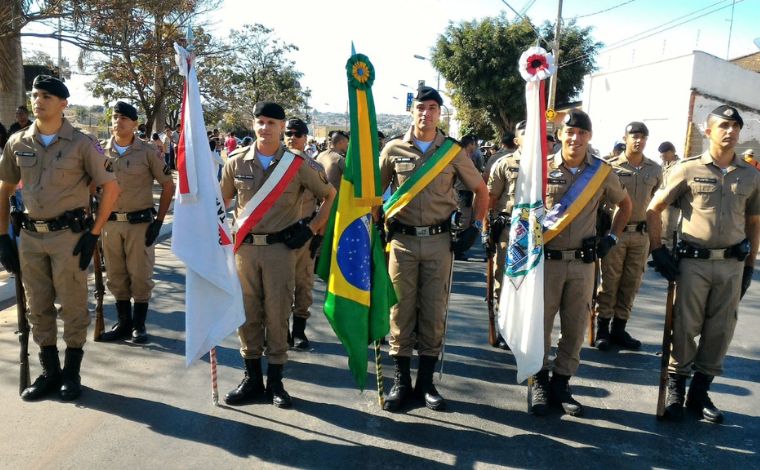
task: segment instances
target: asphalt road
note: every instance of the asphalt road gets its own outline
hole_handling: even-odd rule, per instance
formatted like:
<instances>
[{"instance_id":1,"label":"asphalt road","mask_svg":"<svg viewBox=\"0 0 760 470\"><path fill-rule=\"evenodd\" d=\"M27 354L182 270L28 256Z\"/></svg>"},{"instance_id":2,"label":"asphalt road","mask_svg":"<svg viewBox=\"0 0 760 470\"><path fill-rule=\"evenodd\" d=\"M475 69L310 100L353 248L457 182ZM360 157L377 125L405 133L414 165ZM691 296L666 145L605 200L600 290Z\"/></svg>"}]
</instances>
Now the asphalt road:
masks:
<instances>
[{"instance_id":1,"label":"asphalt road","mask_svg":"<svg viewBox=\"0 0 760 470\"><path fill-rule=\"evenodd\" d=\"M358 392L348 371L345 353L320 310L325 285L319 281L315 287L315 305L306 331L315 348L310 352L291 352L285 371L285 386L294 398L294 409L283 411L265 403L234 408L212 406L208 357L186 369L184 365L184 268L170 252L168 240L157 246L156 287L148 319L148 345L87 343L82 369L83 395L75 404L53 399L35 403L23 403L18 396L18 347L14 307L0 312L0 399L3 405L0 422L0 467L18 469L160 468L165 469L248 468L531 468L684 468L760 468L760 411L760 348L757 344L760 276L740 306L738 327L725 364L726 375L715 380L712 400L727 413L724 425L713 425L690 416L681 424L657 422L654 417L666 285L655 273L647 272L628 331L645 343L641 351L600 352L584 346L578 376L571 381L576 398L586 407L584 417L573 418L556 412L539 419L526 413L526 385L515 383L514 357L487 344L487 315L484 301L484 261L456 261L443 377L435 379L450 408L445 412L433 412L423 407L392 415L378 408L373 358L370 354L369 390ZM220 395L235 387L242 377L242 363L234 333L218 347ZM391 385L392 362L383 347L383 367L386 391ZM113 298L106 296L106 326L114 322ZM35 344L30 345L33 378L39 373Z\"/></svg>"}]
</instances>

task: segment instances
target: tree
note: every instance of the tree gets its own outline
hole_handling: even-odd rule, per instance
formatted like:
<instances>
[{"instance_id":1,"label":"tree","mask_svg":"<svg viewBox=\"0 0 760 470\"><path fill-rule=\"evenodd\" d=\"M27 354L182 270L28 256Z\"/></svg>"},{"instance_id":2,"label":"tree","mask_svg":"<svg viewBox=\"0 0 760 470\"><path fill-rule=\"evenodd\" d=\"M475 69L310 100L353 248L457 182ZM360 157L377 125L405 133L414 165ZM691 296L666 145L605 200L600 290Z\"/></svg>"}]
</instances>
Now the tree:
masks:
<instances>
[{"instance_id":1,"label":"tree","mask_svg":"<svg viewBox=\"0 0 760 470\"><path fill-rule=\"evenodd\" d=\"M42 65L54 70L58 68L58 61L45 52L43 51L35 51L24 59L24 65ZM71 79L71 68L68 59L62 56L61 65L62 70L59 72L58 76L66 80Z\"/></svg>"},{"instance_id":2,"label":"tree","mask_svg":"<svg viewBox=\"0 0 760 470\"><path fill-rule=\"evenodd\" d=\"M536 42L535 32L529 20L512 22L503 14L497 17L490 17L456 24L450 23L445 32L438 38L431 55L433 65L447 81L464 126L486 136L485 128L490 124L500 137L525 115L524 88L525 83L518 72L518 60L523 51ZM560 59L556 102L563 103L577 95L582 87L583 76L595 70L595 57L602 45L591 38L591 28L579 28L572 19L563 29L560 47ZM549 42L553 39L553 24L546 22L538 29ZM564 62L569 64L565 67L561 66Z\"/></svg>"}]
</instances>

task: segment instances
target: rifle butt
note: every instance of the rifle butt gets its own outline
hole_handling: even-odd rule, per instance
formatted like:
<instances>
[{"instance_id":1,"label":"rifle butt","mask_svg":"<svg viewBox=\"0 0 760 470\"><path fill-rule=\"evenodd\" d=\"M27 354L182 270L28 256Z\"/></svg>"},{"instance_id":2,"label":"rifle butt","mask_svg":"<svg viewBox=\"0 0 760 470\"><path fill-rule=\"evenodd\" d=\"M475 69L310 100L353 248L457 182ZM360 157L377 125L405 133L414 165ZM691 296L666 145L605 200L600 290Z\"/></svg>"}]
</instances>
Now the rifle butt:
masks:
<instances>
[{"instance_id":1,"label":"rifle butt","mask_svg":"<svg viewBox=\"0 0 760 470\"><path fill-rule=\"evenodd\" d=\"M22 282L21 272L19 271L15 277L15 289L17 305L17 317L18 321L20 350L19 355L19 395L31 384L30 375L30 371L28 347L30 327L26 315L26 306L25 293Z\"/></svg>"},{"instance_id":2,"label":"rifle butt","mask_svg":"<svg viewBox=\"0 0 760 470\"><path fill-rule=\"evenodd\" d=\"M670 359L672 340L672 335L673 315L675 292L675 282L669 280L666 303L666 312L663 333L661 361L660 374L656 415L657 419L663 419L665 413L668 376L668 368Z\"/></svg>"},{"instance_id":3,"label":"rifle butt","mask_svg":"<svg viewBox=\"0 0 760 470\"><path fill-rule=\"evenodd\" d=\"M489 256L487 264L487 297L486 295L487 303L489 325L488 342L494 348L498 343L496 332L495 321L494 303L493 294L494 283L493 274L493 255L487 255Z\"/></svg>"},{"instance_id":4,"label":"rifle butt","mask_svg":"<svg viewBox=\"0 0 760 470\"><path fill-rule=\"evenodd\" d=\"M93 331L93 341L99 341L101 336L105 331L104 315L103 308L103 302L105 291L105 287L103 283L100 249L100 242L93 253L93 260L95 283L96 314L94 330Z\"/></svg>"}]
</instances>

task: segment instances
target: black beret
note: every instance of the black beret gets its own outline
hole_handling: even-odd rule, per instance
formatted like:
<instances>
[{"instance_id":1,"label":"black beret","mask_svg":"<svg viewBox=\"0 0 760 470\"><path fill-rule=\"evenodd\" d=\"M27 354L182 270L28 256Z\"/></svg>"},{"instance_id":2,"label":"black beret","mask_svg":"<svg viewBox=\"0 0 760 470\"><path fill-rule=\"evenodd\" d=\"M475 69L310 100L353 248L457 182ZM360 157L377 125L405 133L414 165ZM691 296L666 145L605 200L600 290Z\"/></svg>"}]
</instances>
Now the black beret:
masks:
<instances>
[{"instance_id":1,"label":"black beret","mask_svg":"<svg viewBox=\"0 0 760 470\"><path fill-rule=\"evenodd\" d=\"M47 75L38 75L33 82L33 88L47 91L48 92L53 95L66 100L70 95L68 89L61 80L55 77Z\"/></svg>"},{"instance_id":2,"label":"black beret","mask_svg":"<svg viewBox=\"0 0 760 470\"><path fill-rule=\"evenodd\" d=\"M276 119L283 120L286 118L285 111L278 103L262 101L255 104L253 113L255 117L264 116Z\"/></svg>"},{"instance_id":3,"label":"black beret","mask_svg":"<svg viewBox=\"0 0 760 470\"><path fill-rule=\"evenodd\" d=\"M522 120L516 124L515 129L517 131L524 131L525 129L527 124L525 120Z\"/></svg>"},{"instance_id":4,"label":"black beret","mask_svg":"<svg viewBox=\"0 0 760 470\"><path fill-rule=\"evenodd\" d=\"M286 123L286 129L291 129L299 133L304 134L308 134L308 127L304 121L298 118L290 118Z\"/></svg>"},{"instance_id":5,"label":"black beret","mask_svg":"<svg viewBox=\"0 0 760 470\"><path fill-rule=\"evenodd\" d=\"M417 90L417 94L415 98L416 101L420 102L428 100L434 100L439 106L443 104L443 100L441 96L436 89L427 86L423 86Z\"/></svg>"},{"instance_id":6,"label":"black beret","mask_svg":"<svg viewBox=\"0 0 760 470\"><path fill-rule=\"evenodd\" d=\"M119 101L114 104L113 108L113 112L127 117L134 121L138 121L138 116L136 108L129 104L121 101Z\"/></svg>"},{"instance_id":7,"label":"black beret","mask_svg":"<svg viewBox=\"0 0 760 470\"><path fill-rule=\"evenodd\" d=\"M383 132L378 130L378 138L382 140L383 138L384 140L386 136L385 135Z\"/></svg>"},{"instance_id":8,"label":"black beret","mask_svg":"<svg viewBox=\"0 0 760 470\"><path fill-rule=\"evenodd\" d=\"M588 115L584 112L578 109L571 109L566 115L563 120L564 127L573 127L583 129L590 132L592 131L592 124L590 119Z\"/></svg>"},{"instance_id":9,"label":"black beret","mask_svg":"<svg viewBox=\"0 0 760 470\"><path fill-rule=\"evenodd\" d=\"M626 147L626 145L625 144L621 142L616 142L613 148L613 150L618 151L624 151Z\"/></svg>"},{"instance_id":10,"label":"black beret","mask_svg":"<svg viewBox=\"0 0 760 470\"><path fill-rule=\"evenodd\" d=\"M737 122L742 129L744 122L737 109L731 106L725 105L721 105L714 109L710 114L726 120L733 121Z\"/></svg>"},{"instance_id":11,"label":"black beret","mask_svg":"<svg viewBox=\"0 0 760 470\"><path fill-rule=\"evenodd\" d=\"M643 134L648 137L649 131L646 125L642 122L635 121L630 123L626 127L626 134L630 134L639 133Z\"/></svg>"},{"instance_id":12,"label":"black beret","mask_svg":"<svg viewBox=\"0 0 760 470\"><path fill-rule=\"evenodd\" d=\"M672 151L675 152L675 148L673 144L669 141L665 141L660 144L658 148L658 152L663 153L668 151Z\"/></svg>"}]
</instances>

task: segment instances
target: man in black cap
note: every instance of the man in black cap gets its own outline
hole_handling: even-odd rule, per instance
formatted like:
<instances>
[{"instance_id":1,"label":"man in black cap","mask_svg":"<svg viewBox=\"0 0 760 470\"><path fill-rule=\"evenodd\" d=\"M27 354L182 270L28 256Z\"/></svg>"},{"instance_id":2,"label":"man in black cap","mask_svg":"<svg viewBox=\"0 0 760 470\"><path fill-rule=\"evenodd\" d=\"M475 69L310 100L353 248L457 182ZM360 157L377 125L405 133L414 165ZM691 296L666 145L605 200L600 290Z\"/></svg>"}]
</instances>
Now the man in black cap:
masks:
<instances>
[{"instance_id":1,"label":"man in black cap","mask_svg":"<svg viewBox=\"0 0 760 470\"><path fill-rule=\"evenodd\" d=\"M113 173L107 170L106 159L98 143L74 128L63 116L69 94L65 85L55 77L39 76L34 79L32 97L35 120L32 126L11 136L0 159L0 255L0 261L9 272L22 271L34 341L41 347L40 357L43 373L21 394L24 400L37 400L57 390L63 400L74 400L81 394L80 369L87 330L90 320L87 303L87 270L100 235L120 191ZM9 198L14 192L19 181L23 181L22 195L27 209L23 215L18 257L12 239L7 235L9 212ZM66 347L64 367L61 371L57 346L56 299L60 301ZM94 223L86 216L85 209L89 204L89 183L103 188L98 214Z\"/></svg>"},{"instance_id":2,"label":"man in black cap","mask_svg":"<svg viewBox=\"0 0 760 470\"><path fill-rule=\"evenodd\" d=\"M108 274L107 287L115 298L118 321L110 331L101 335L100 341L113 341L130 338L135 343L145 343L147 339L145 323L154 283L152 279L155 259L155 243L172 199L175 187L170 171L156 148L134 136L138 123L137 110L130 104L120 101L112 107L112 138L104 142L104 149L110 168L116 176L122 191L109 216L103 231L103 251ZM153 181L158 182L162 187L157 214L154 209L153 196Z\"/></svg>"},{"instance_id":3,"label":"man in black cap","mask_svg":"<svg viewBox=\"0 0 760 470\"><path fill-rule=\"evenodd\" d=\"M254 145L238 149L230 155L222 172L221 193L226 207L236 198L236 259L243 295L246 321L238 330L241 347L240 351L245 363L245 376L239 386L226 395L225 400L228 405L238 405L260 401L265 398L278 407L287 408L293 404L282 383L283 366L287 360L288 342L288 320L292 307L297 250L305 245L326 223L336 192L318 165L311 160L288 150L281 141L285 123L285 112L281 106L272 102L258 102L254 108L254 128L256 140ZM301 211L302 192L306 189L325 202L308 223L302 220ZM264 389L261 358L265 351L268 360L267 385Z\"/></svg>"},{"instance_id":4,"label":"man in black cap","mask_svg":"<svg viewBox=\"0 0 760 470\"><path fill-rule=\"evenodd\" d=\"M624 153L608 160L630 197L632 204L632 215L624 228L618 244L611 249L608 255L601 260L601 282L598 293L595 346L601 350L608 350L611 342L624 349L638 350L642 344L626 331L626 326L630 316L635 297L640 285L649 253L649 243L646 224L646 208L662 181L662 167L643 155L649 135L648 127L643 122L632 122L625 127L624 142Z\"/></svg>"},{"instance_id":5,"label":"man in black cap","mask_svg":"<svg viewBox=\"0 0 760 470\"><path fill-rule=\"evenodd\" d=\"M410 367L415 341L418 345L419 366L414 394L418 400L434 411L444 409L446 404L433 383L433 372L443 345L452 265L450 229L452 214L458 205L452 188L456 177L460 179L466 188L475 193L473 205L474 220L483 220L487 204L487 189L481 175L459 144L445 136L438 128L443 100L434 88L420 87L412 106L412 126L405 134L389 141L380 156L381 187L386 188L390 184L394 194L391 198L401 202L390 207L385 223L389 239L389 272L399 302L390 311L390 354L396 364L394 384L385 402L385 410L397 411L403 408L412 397ZM411 179L428 183L403 184ZM376 221L380 221L380 211L375 210Z\"/></svg>"},{"instance_id":6,"label":"man in black cap","mask_svg":"<svg viewBox=\"0 0 760 470\"><path fill-rule=\"evenodd\" d=\"M572 396L568 380L576 373L580 360L580 352L590 316L590 307L594 281L594 263L597 258L604 258L620 237L631 213L631 200L611 166L588 150L592 134L592 125L589 116L581 110L573 109L565 116L559 134L562 145L561 150L547 158L546 219L558 221L550 224L544 232L544 252L546 261L544 267L544 366L533 379L533 385L530 390L532 407L531 412L537 415L547 414L547 403L562 408L565 413L575 416L582 414L582 406ZM597 240L596 225L597 211L601 200L618 207L612 222L611 231ZM549 381L549 357L554 320L558 311L560 316L560 335L551 380Z\"/></svg>"},{"instance_id":7,"label":"man in black cap","mask_svg":"<svg viewBox=\"0 0 760 470\"><path fill-rule=\"evenodd\" d=\"M653 260L657 270L667 279L676 281L672 350L669 367L668 395L665 417L674 421L682 419L686 379L694 372L685 404L688 409L711 422L722 422L723 414L711 401L707 394L714 377L722 374L724 358L731 341L737 320L738 304L751 283L760 235L760 174L734 152L744 122L737 109L723 104L714 109L707 118L705 133L709 142L708 150L702 154L682 161L669 172L666 183L650 203L647 215ZM679 232L678 259L674 259L661 242L661 212L671 204L678 204L683 215Z\"/></svg>"},{"instance_id":8,"label":"man in black cap","mask_svg":"<svg viewBox=\"0 0 760 470\"><path fill-rule=\"evenodd\" d=\"M678 228L681 212L679 208L671 205L664 209L662 213L662 242L668 249L672 249L673 239L673 234ZM663 185L667 184L667 176L669 172L679 160L675 147L670 141L664 141L659 145L658 150L662 162L663 174Z\"/></svg>"},{"instance_id":9,"label":"man in black cap","mask_svg":"<svg viewBox=\"0 0 760 470\"><path fill-rule=\"evenodd\" d=\"M345 158L349 143L349 137L344 131L335 131L331 133L328 142L328 148L316 156L315 160L323 167L329 182L339 191L340 183L345 167Z\"/></svg>"}]
</instances>

